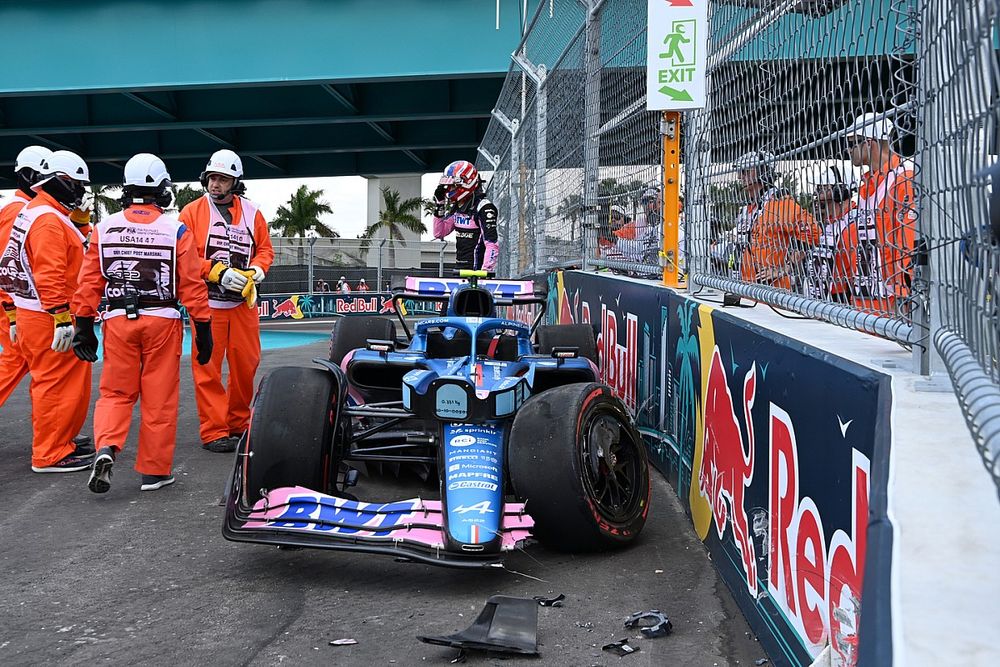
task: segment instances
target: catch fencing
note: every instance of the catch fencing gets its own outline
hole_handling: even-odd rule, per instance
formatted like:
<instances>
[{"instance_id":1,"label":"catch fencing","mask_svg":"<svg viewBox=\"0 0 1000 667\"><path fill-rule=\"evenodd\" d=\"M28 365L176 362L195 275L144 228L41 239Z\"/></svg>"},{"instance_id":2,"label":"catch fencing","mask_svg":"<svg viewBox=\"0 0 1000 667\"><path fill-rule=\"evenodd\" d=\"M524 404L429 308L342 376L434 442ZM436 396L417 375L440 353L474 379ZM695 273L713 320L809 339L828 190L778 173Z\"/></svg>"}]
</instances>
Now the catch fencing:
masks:
<instances>
[{"instance_id":1,"label":"catch fencing","mask_svg":"<svg viewBox=\"0 0 1000 667\"><path fill-rule=\"evenodd\" d=\"M1000 202L993 186L1000 142L999 2L995 0L713 0L710 4L706 108L683 114L681 125L683 202L662 202L662 136L669 132L659 113L645 111L646 1L540 1L514 57L479 154L479 168L492 174L488 192L500 210L502 273L518 277L568 265L656 277L671 251L661 252L664 207L683 206L679 262L693 290L715 289L890 339L912 350L915 373L947 369L986 467L1000 486L1000 245Z\"/></svg>"},{"instance_id":2,"label":"catch fencing","mask_svg":"<svg viewBox=\"0 0 1000 667\"><path fill-rule=\"evenodd\" d=\"M593 1L587 2L540 2L517 49L479 153L478 168L492 173L487 193L500 209L501 275L528 275L558 267L612 268L652 276L661 274L659 256L662 233L660 115L645 112L646 0Z\"/></svg>"},{"instance_id":3,"label":"catch fencing","mask_svg":"<svg viewBox=\"0 0 1000 667\"><path fill-rule=\"evenodd\" d=\"M388 292L393 288L402 284L406 276L447 276L455 268L455 247L453 243L442 241L405 241L382 239L374 239L367 243L359 239L282 237L271 237L276 258L266 280L260 285L262 294L308 294L343 291L342 284L346 282L352 293L357 291L363 278L365 288L372 292Z\"/></svg>"}]
</instances>

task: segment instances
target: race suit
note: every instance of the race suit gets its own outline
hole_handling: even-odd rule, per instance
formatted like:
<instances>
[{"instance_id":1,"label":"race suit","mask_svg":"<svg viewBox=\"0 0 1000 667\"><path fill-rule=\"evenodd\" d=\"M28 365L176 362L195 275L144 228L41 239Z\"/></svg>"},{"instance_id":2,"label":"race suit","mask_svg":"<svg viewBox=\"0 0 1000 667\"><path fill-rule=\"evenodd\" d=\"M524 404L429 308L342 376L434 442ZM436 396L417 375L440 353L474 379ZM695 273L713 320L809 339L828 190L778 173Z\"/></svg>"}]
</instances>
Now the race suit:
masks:
<instances>
[{"instance_id":1,"label":"race suit","mask_svg":"<svg viewBox=\"0 0 1000 667\"><path fill-rule=\"evenodd\" d=\"M435 239L442 239L454 230L456 234L456 268L494 271L499 258L499 252L497 228L498 208L481 192L476 192L465 203L451 213L447 213L439 208L440 217L436 214L433 219L433 234Z\"/></svg>"}]
</instances>

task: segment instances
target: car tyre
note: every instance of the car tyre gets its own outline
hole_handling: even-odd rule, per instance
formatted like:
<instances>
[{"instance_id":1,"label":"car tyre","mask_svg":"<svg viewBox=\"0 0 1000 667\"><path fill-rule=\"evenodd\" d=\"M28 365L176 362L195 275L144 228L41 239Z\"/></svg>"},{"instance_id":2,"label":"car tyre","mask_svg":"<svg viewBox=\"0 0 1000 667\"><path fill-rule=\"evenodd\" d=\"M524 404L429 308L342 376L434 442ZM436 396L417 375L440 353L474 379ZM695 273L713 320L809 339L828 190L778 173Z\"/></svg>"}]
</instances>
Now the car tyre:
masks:
<instances>
[{"instance_id":1,"label":"car tyre","mask_svg":"<svg viewBox=\"0 0 1000 667\"><path fill-rule=\"evenodd\" d=\"M373 316L350 316L334 319L331 328L328 360L340 366L345 357L353 350L366 348L367 339L396 341L396 331L394 323L389 319Z\"/></svg>"},{"instance_id":2,"label":"car tyre","mask_svg":"<svg viewBox=\"0 0 1000 667\"><path fill-rule=\"evenodd\" d=\"M607 386L595 383L576 383L554 388L530 398L519 410L512 425L507 456L511 484L517 498L525 501L527 511L535 520L534 534L548 547L569 552L600 551L629 544L638 536L646 520L650 499L650 480L645 447L624 405Z\"/></svg>"},{"instance_id":3,"label":"car tyre","mask_svg":"<svg viewBox=\"0 0 1000 667\"><path fill-rule=\"evenodd\" d=\"M329 471L334 468L330 463L334 382L330 372L316 368L283 367L274 370L263 379L254 402L250 427L245 441L246 459L244 488L247 500L251 505L262 497L261 491L290 486L301 486L321 492L327 492Z\"/></svg>"}]
</instances>

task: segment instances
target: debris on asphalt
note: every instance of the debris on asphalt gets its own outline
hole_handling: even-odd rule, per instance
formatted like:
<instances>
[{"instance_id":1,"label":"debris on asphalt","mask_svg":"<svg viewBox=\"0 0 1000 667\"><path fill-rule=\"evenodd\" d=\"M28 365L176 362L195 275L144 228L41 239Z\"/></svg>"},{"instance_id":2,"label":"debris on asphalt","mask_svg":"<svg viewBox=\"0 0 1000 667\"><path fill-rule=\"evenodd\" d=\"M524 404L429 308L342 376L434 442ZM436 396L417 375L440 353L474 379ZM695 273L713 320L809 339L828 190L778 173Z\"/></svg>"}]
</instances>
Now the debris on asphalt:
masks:
<instances>
[{"instance_id":1,"label":"debris on asphalt","mask_svg":"<svg viewBox=\"0 0 1000 667\"><path fill-rule=\"evenodd\" d=\"M626 618L624 624L624 628L639 628L642 635L648 638L653 638L665 636L671 632L672 628L672 624L666 616L659 610L654 609L644 612L637 612Z\"/></svg>"},{"instance_id":2,"label":"debris on asphalt","mask_svg":"<svg viewBox=\"0 0 1000 667\"><path fill-rule=\"evenodd\" d=\"M332 646L337 646L354 645L358 644L357 640L350 638L343 638L341 639L334 640L327 642Z\"/></svg>"},{"instance_id":3,"label":"debris on asphalt","mask_svg":"<svg viewBox=\"0 0 1000 667\"><path fill-rule=\"evenodd\" d=\"M537 615L538 603L534 600L495 595L490 597L477 618L468 628L455 634L444 636L417 636L419 640L426 643L464 649L537 655Z\"/></svg>"},{"instance_id":4,"label":"debris on asphalt","mask_svg":"<svg viewBox=\"0 0 1000 667\"><path fill-rule=\"evenodd\" d=\"M533 598L540 606L547 607L562 607L566 596L563 594L559 594L558 596L548 599L541 596L536 596Z\"/></svg>"},{"instance_id":5,"label":"debris on asphalt","mask_svg":"<svg viewBox=\"0 0 1000 667\"><path fill-rule=\"evenodd\" d=\"M594 623L590 622L581 622L577 621L576 626L584 629L591 630L595 627Z\"/></svg>"},{"instance_id":6,"label":"debris on asphalt","mask_svg":"<svg viewBox=\"0 0 1000 667\"><path fill-rule=\"evenodd\" d=\"M768 659L766 658L760 658L753 663L758 666L764 665L768 663Z\"/></svg>"},{"instance_id":7,"label":"debris on asphalt","mask_svg":"<svg viewBox=\"0 0 1000 667\"><path fill-rule=\"evenodd\" d=\"M607 644L602 647L602 650L618 655L620 657L632 654L640 651L640 648L636 646L632 646L628 643L629 639L623 639L618 641Z\"/></svg>"},{"instance_id":8,"label":"debris on asphalt","mask_svg":"<svg viewBox=\"0 0 1000 667\"><path fill-rule=\"evenodd\" d=\"M456 657L451 660L449 664L456 664L463 663L467 662L467 655L464 649L460 649Z\"/></svg>"}]
</instances>

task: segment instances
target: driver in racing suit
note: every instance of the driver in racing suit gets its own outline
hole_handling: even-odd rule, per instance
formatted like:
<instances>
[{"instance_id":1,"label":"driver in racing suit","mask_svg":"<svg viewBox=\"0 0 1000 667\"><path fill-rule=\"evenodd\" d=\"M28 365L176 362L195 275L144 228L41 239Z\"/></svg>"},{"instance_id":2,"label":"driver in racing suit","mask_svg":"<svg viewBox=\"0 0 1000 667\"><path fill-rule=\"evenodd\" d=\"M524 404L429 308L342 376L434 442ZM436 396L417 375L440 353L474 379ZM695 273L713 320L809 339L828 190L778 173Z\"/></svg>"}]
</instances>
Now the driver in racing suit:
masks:
<instances>
[{"instance_id":1,"label":"driver in racing suit","mask_svg":"<svg viewBox=\"0 0 1000 667\"><path fill-rule=\"evenodd\" d=\"M466 161L455 161L446 167L434 194L433 234L435 239L442 239L454 230L456 234L456 268L495 271L499 256L497 228L498 209L484 194L482 181L475 166Z\"/></svg>"}]
</instances>

